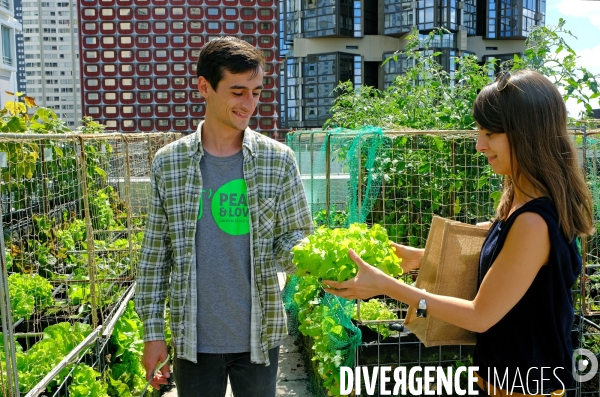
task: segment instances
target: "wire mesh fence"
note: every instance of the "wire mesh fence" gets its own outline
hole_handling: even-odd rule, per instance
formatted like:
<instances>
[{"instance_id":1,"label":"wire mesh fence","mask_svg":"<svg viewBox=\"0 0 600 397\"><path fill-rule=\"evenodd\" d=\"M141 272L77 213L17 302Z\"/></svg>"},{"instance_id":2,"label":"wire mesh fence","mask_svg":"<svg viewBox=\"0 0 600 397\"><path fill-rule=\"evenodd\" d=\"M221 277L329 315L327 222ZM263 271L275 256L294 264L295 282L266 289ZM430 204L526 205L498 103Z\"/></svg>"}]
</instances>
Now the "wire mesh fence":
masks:
<instances>
[{"instance_id":1,"label":"wire mesh fence","mask_svg":"<svg viewBox=\"0 0 600 397\"><path fill-rule=\"evenodd\" d=\"M503 179L493 173L484 155L475 150L477 131L383 131L374 127L361 130L300 131L288 134L287 143L295 151L307 196L316 224L334 227L346 226L353 222L383 225L391 241L424 248L432 218L435 215L471 224L491 220L495 215L495 207L501 195ZM470 365L473 346L447 346L427 348L411 333L395 325L403 322L407 306L384 297L378 297L394 308L397 319L368 326L365 321L358 321L363 337L362 344L355 349L355 366L445 366ZM573 348L586 347L595 354L600 353L599 322L595 319L600 312L600 238L598 234L582 241L582 254L585 265L582 277L573 290L577 316L573 328ZM583 127L571 127L570 131L577 146L581 164L594 198L596 218L600 222L599 131ZM597 375L595 380L568 390L567 395L599 394ZM413 284L416 274L402 275L404 282ZM397 329L390 334L390 327Z\"/></svg>"},{"instance_id":2,"label":"wire mesh fence","mask_svg":"<svg viewBox=\"0 0 600 397\"><path fill-rule=\"evenodd\" d=\"M140 246L142 241L150 189L150 173L153 156L159 148L179 138L179 134L77 134L55 135L23 134L0 134L0 189L3 247L1 304L3 341L1 386L4 396L23 395L40 395L49 385L57 396L69 396L64 374L73 372L73 363L96 357L92 363L101 372L104 361L100 353L100 339L110 337L110 331L132 294ZM72 342L57 350L50 345L62 346L60 342L68 334L73 341L88 341L83 345Z\"/></svg>"}]
</instances>

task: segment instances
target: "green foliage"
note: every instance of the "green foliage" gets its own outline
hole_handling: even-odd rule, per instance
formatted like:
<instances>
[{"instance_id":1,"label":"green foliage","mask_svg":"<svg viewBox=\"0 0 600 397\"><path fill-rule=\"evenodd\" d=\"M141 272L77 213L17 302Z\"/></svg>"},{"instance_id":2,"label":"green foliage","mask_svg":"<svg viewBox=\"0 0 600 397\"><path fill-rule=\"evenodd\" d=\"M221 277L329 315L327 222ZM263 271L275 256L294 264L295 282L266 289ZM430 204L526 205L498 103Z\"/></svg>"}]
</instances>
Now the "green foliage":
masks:
<instances>
[{"instance_id":1,"label":"green foliage","mask_svg":"<svg viewBox=\"0 0 600 397\"><path fill-rule=\"evenodd\" d=\"M393 276L401 274L400 259L396 256L389 240L385 229L376 224L370 229L364 224L355 223L346 228L331 229L324 227L320 227L308 238L306 243L293 247L294 257L293 262L297 267L296 275L303 276L308 274L330 280L344 281L355 276L357 272L357 266L349 257L348 250L352 249L366 261L386 273Z\"/></svg>"},{"instance_id":2,"label":"green foliage","mask_svg":"<svg viewBox=\"0 0 600 397\"><path fill-rule=\"evenodd\" d=\"M144 346L143 337L143 326L141 321L134 310L134 302L129 301L126 310L116 323L111 339L111 343L115 346L116 350L112 357L113 364L108 372L107 377L109 386L108 393L112 396L122 396L139 395L145 384L145 370L141 363L141 357L143 353Z\"/></svg>"},{"instance_id":3,"label":"green foliage","mask_svg":"<svg viewBox=\"0 0 600 397\"><path fill-rule=\"evenodd\" d=\"M101 374L86 364L78 364L73 371L72 378L72 382L68 387L70 397L108 397L107 389L107 385L98 379Z\"/></svg>"},{"instance_id":4,"label":"green foliage","mask_svg":"<svg viewBox=\"0 0 600 397\"><path fill-rule=\"evenodd\" d=\"M433 135L404 135L386 137L372 168L368 170L363 170L363 175L369 173L375 182L385 187L384 194L380 194L373 206L368 222L386 225L389 237L393 241L423 248L433 215L449 218L472 224L490 216L494 213L495 204L494 195L501 190L501 179L494 175L489 164L477 166L478 158L485 161L477 152L472 138L444 138Z\"/></svg>"},{"instance_id":5,"label":"green foliage","mask_svg":"<svg viewBox=\"0 0 600 397\"><path fill-rule=\"evenodd\" d=\"M26 352L17 352L17 367L19 375L19 386L22 393L26 393L44 378L61 360L90 334L92 330L90 325L80 323L70 324L65 322L50 326L44 330L42 339L34 345ZM68 366L59 373L59 375L49 384L49 388L61 382L69 373L71 366Z\"/></svg>"},{"instance_id":6,"label":"green foliage","mask_svg":"<svg viewBox=\"0 0 600 397\"><path fill-rule=\"evenodd\" d=\"M441 53L431 50L436 40L449 32L444 29L435 29L422 39L416 29L406 37L407 45L404 51L396 53L385 61L382 66L389 62L396 62L403 58L409 66L404 74L399 75L388 89L383 91L367 86L354 87L351 82L341 82L335 89L338 94L331 109L332 117L325 123L324 128L341 127L355 129L365 126L373 125L388 129L410 128L419 130L436 129L471 129L475 127L472 115L472 105L480 89L491 81L489 76L496 66L494 59L480 65L474 55L458 56L454 58L455 70L452 75L444 70L439 61ZM565 37L575 37L565 28L566 20L560 19L557 26L533 26L525 43L526 49L522 57L515 55L513 59L501 65L514 70L528 68L538 71L551 79L562 92L565 100L573 98L586 108L580 116L586 118L600 102L599 77L584 67L577 66L577 54L568 44Z\"/></svg>"},{"instance_id":7,"label":"green foliage","mask_svg":"<svg viewBox=\"0 0 600 397\"><path fill-rule=\"evenodd\" d=\"M331 108L332 118L325 123L324 129L339 127L355 129L369 125L373 125L387 129L402 128L425 129L470 129L475 127L471 109L473 102L479 90L489 82L488 72L492 64L479 65L475 56L467 55L456 59L455 70L452 75L445 71L439 61L441 54L430 49L434 41L449 32L444 29L436 29L420 40L419 32L415 29L407 37L406 50L401 54L397 53L385 62L398 61L400 55L404 56L412 67L408 68L405 74L397 76L393 84L386 90L382 91L372 87L362 86L355 89L351 82L341 82L336 89L338 95Z\"/></svg>"},{"instance_id":8,"label":"green foliage","mask_svg":"<svg viewBox=\"0 0 600 397\"><path fill-rule=\"evenodd\" d=\"M24 317L27 321L35 311L40 312L52 305L53 301L52 294L52 286L46 279L38 275L22 274L15 273L9 276L8 281L10 303L14 321Z\"/></svg>"},{"instance_id":9,"label":"green foliage","mask_svg":"<svg viewBox=\"0 0 600 397\"><path fill-rule=\"evenodd\" d=\"M360 306L360 316L362 321L398 320L398 316L390 309L387 304L378 299L371 299L367 301L361 301ZM367 326L374 331L380 333L383 338L398 334L398 332L392 331L384 324L368 324ZM357 306L355 306L352 317L353 319L358 320L358 313Z\"/></svg>"},{"instance_id":10,"label":"green foliage","mask_svg":"<svg viewBox=\"0 0 600 397\"><path fill-rule=\"evenodd\" d=\"M335 205L333 205L328 215L327 210L324 209L320 211L314 216L313 221L315 226L326 226L334 228L339 227L346 227L348 222L348 215L345 211L337 210Z\"/></svg>"},{"instance_id":11,"label":"green foliage","mask_svg":"<svg viewBox=\"0 0 600 397\"><path fill-rule=\"evenodd\" d=\"M511 66L515 70L528 68L536 70L550 78L563 94L564 100L575 99L579 104L583 104L585 109L578 117L585 118L591 116L593 107L598 107L600 103L599 79L600 75L595 75L584 67L577 66L577 55L575 50L569 46L564 37L575 38L571 32L565 28L566 21L560 17L558 25L554 26L533 26L526 42L526 49L522 57L517 56L512 60L507 62L507 66Z\"/></svg>"}]
</instances>

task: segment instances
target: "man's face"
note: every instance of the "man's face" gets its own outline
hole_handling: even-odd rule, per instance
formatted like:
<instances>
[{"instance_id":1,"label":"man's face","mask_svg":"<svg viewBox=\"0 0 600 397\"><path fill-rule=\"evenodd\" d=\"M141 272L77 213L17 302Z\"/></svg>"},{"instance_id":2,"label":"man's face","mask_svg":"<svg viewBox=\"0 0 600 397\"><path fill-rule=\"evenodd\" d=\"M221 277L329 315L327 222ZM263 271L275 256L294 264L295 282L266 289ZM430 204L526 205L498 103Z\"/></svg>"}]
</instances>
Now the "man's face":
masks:
<instances>
[{"instance_id":1,"label":"man's face","mask_svg":"<svg viewBox=\"0 0 600 397\"><path fill-rule=\"evenodd\" d=\"M263 85L263 71L260 67L257 71L251 71L239 74L235 74L225 71L223 78L219 83L216 92L211 86L205 78L201 76L198 79L198 87L200 92L205 99L206 103L205 121L210 123L211 127L216 127L220 129L224 132L237 132L245 130L254 111L258 103Z\"/></svg>"}]
</instances>

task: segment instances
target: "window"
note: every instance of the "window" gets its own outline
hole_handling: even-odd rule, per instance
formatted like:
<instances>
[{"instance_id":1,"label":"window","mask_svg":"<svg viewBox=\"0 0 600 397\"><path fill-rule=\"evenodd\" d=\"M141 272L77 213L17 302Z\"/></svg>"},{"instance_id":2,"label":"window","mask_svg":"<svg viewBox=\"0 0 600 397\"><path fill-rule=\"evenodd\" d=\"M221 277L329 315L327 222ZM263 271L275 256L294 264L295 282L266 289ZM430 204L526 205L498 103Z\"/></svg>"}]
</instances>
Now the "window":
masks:
<instances>
[{"instance_id":1,"label":"window","mask_svg":"<svg viewBox=\"0 0 600 397\"><path fill-rule=\"evenodd\" d=\"M162 30L166 29L166 23L164 22L155 22L154 27L158 30Z\"/></svg>"},{"instance_id":2,"label":"window","mask_svg":"<svg viewBox=\"0 0 600 397\"><path fill-rule=\"evenodd\" d=\"M179 7L172 9L172 14L175 15L183 15L184 13L184 12L183 8Z\"/></svg>"},{"instance_id":3,"label":"window","mask_svg":"<svg viewBox=\"0 0 600 397\"><path fill-rule=\"evenodd\" d=\"M115 72L115 65L109 64L105 65L103 67L105 73L111 73Z\"/></svg>"},{"instance_id":4,"label":"window","mask_svg":"<svg viewBox=\"0 0 600 397\"><path fill-rule=\"evenodd\" d=\"M132 72L133 70L133 69L132 65L127 64L123 64L119 67L121 68L121 72Z\"/></svg>"},{"instance_id":5,"label":"window","mask_svg":"<svg viewBox=\"0 0 600 397\"><path fill-rule=\"evenodd\" d=\"M133 84L133 79L129 78L125 78L127 79L122 79L121 82L123 86L132 86Z\"/></svg>"},{"instance_id":6,"label":"window","mask_svg":"<svg viewBox=\"0 0 600 397\"><path fill-rule=\"evenodd\" d=\"M167 39L166 36L156 36L156 38L155 39L157 44L163 44L167 43Z\"/></svg>"},{"instance_id":7,"label":"window","mask_svg":"<svg viewBox=\"0 0 600 397\"><path fill-rule=\"evenodd\" d=\"M142 79L138 79L139 85L144 86L149 86L151 83L149 78L140 78Z\"/></svg>"},{"instance_id":8,"label":"window","mask_svg":"<svg viewBox=\"0 0 600 397\"><path fill-rule=\"evenodd\" d=\"M174 98L177 99L185 99L186 97L186 92L181 91L178 91L174 92Z\"/></svg>"},{"instance_id":9,"label":"window","mask_svg":"<svg viewBox=\"0 0 600 397\"><path fill-rule=\"evenodd\" d=\"M174 36L173 39L173 43L180 44L180 43L184 43L184 37L182 36Z\"/></svg>"},{"instance_id":10,"label":"window","mask_svg":"<svg viewBox=\"0 0 600 397\"><path fill-rule=\"evenodd\" d=\"M99 107L89 107L88 109L88 113L91 114L99 114L100 112Z\"/></svg>"},{"instance_id":11,"label":"window","mask_svg":"<svg viewBox=\"0 0 600 397\"><path fill-rule=\"evenodd\" d=\"M133 112L133 106L124 106L122 109L123 114L132 114Z\"/></svg>"},{"instance_id":12,"label":"window","mask_svg":"<svg viewBox=\"0 0 600 397\"><path fill-rule=\"evenodd\" d=\"M105 100L111 101L116 100L116 93L106 93L104 94Z\"/></svg>"},{"instance_id":13,"label":"window","mask_svg":"<svg viewBox=\"0 0 600 397\"><path fill-rule=\"evenodd\" d=\"M111 17L114 15L113 10L114 9L108 8L104 8L100 11L102 12L102 16Z\"/></svg>"},{"instance_id":14,"label":"window","mask_svg":"<svg viewBox=\"0 0 600 397\"><path fill-rule=\"evenodd\" d=\"M154 11L155 15L166 15L166 9L161 7L162 8L155 8Z\"/></svg>"},{"instance_id":15,"label":"window","mask_svg":"<svg viewBox=\"0 0 600 397\"><path fill-rule=\"evenodd\" d=\"M108 87L112 87L116 85L116 80L114 79L105 79L105 85Z\"/></svg>"},{"instance_id":16,"label":"window","mask_svg":"<svg viewBox=\"0 0 600 397\"><path fill-rule=\"evenodd\" d=\"M151 121L149 120L141 120L140 122L140 126L143 127L151 127Z\"/></svg>"},{"instance_id":17,"label":"window","mask_svg":"<svg viewBox=\"0 0 600 397\"><path fill-rule=\"evenodd\" d=\"M168 84L168 80L165 78L158 78L156 82L158 86L159 85L166 85Z\"/></svg>"},{"instance_id":18,"label":"window","mask_svg":"<svg viewBox=\"0 0 600 397\"><path fill-rule=\"evenodd\" d=\"M12 65L13 63L12 56L11 29L3 25L1 29L2 41L2 47L3 63L7 65Z\"/></svg>"},{"instance_id":19,"label":"window","mask_svg":"<svg viewBox=\"0 0 600 397\"><path fill-rule=\"evenodd\" d=\"M164 127L168 127L169 125L169 121L164 119L160 119L157 121L158 125L159 126Z\"/></svg>"},{"instance_id":20,"label":"window","mask_svg":"<svg viewBox=\"0 0 600 397\"><path fill-rule=\"evenodd\" d=\"M180 77L179 78L175 78L173 81L175 86L176 85L185 85L185 79Z\"/></svg>"},{"instance_id":21,"label":"window","mask_svg":"<svg viewBox=\"0 0 600 397\"><path fill-rule=\"evenodd\" d=\"M97 93L88 93L87 96L88 100L98 100L99 98L99 94Z\"/></svg>"},{"instance_id":22,"label":"window","mask_svg":"<svg viewBox=\"0 0 600 397\"><path fill-rule=\"evenodd\" d=\"M110 36L104 36L102 40L104 45L111 45L115 43L114 37Z\"/></svg>"},{"instance_id":23,"label":"window","mask_svg":"<svg viewBox=\"0 0 600 397\"><path fill-rule=\"evenodd\" d=\"M173 70L176 71L185 71L185 69L186 69L184 64L174 64L173 66Z\"/></svg>"},{"instance_id":24,"label":"window","mask_svg":"<svg viewBox=\"0 0 600 397\"><path fill-rule=\"evenodd\" d=\"M151 106L140 106L139 109L139 113L144 114L153 112L152 111Z\"/></svg>"},{"instance_id":25,"label":"window","mask_svg":"<svg viewBox=\"0 0 600 397\"><path fill-rule=\"evenodd\" d=\"M139 94L139 98L142 100L149 100L150 98L150 93L146 92L143 92Z\"/></svg>"},{"instance_id":26,"label":"window","mask_svg":"<svg viewBox=\"0 0 600 397\"><path fill-rule=\"evenodd\" d=\"M182 113L186 111L186 106L175 106L175 112L180 113Z\"/></svg>"},{"instance_id":27,"label":"window","mask_svg":"<svg viewBox=\"0 0 600 397\"><path fill-rule=\"evenodd\" d=\"M93 45L97 43L96 37L86 37L85 40L85 44L89 45Z\"/></svg>"},{"instance_id":28,"label":"window","mask_svg":"<svg viewBox=\"0 0 600 397\"><path fill-rule=\"evenodd\" d=\"M157 113L167 113L169 111L169 107L168 106L160 105L158 106L157 107Z\"/></svg>"},{"instance_id":29,"label":"window","mask_svg":"<svg viewBox=\"0 0 600 397\"><path fill-rule=\"evenodd\" d=\"M96 65L86 65L86 71L90 73L94 73L98 71L98 66Z\"/></svg>"},{"instance_id":30,"label":"window","mask_svg":"<svg viewBox=\"0 0 600 397\"><path fill-rule=\"evenodd\" d=\"M98 86L98 79L88 79L87 84L90 86Z\"/></svg>"},{"instance_id":31,"label":"window","mask_svg":"<svg viewBox=\"0 0 600 397\"><path fill-rule=\"evenodd\" d=\"M168 71L168 66L165 64L157 64L156 67L156 71L160 72L164 72Z\"/></svg>"},{"instance_id":32,"label":"window","mask_svg":"<svg viewBox=\"0 0 600 397\"><path fill-rule=\"evenodd\" d=\"M169 97L168 93L163 91L158 91L156 95L157 99L168 99Z\"/></svg>"},{"instance_id":33,"label":"window","mask_svg":"<svg viewBox=\"0 0 600 397\"><path fill-rule=\"evenodd\" d=\"M129 128L134 127L134 121L132 120L124 120L123 123L123 127L125 128Z\"/></svg>"},{"instance_id":34,"label":"window","mask_svg":"<svg viewBox=\"0 0 600 397\"><path fill-rule=\"evenodd\" d=\"M137 8L136 10L136 14L139 16L145 16L149 15L149 9L147 8Z\"/></svg>"},{"instance_id":35,"label":"window","mask_svg":"<svg viewBox=\"0 0 600 397\"><path fill-rule=\"evenodd\" d=\"M117 126L117 121L115 120L107 120L105 123L106 127L111 128L116 128ZM107 112L108 114L108 111ZM115 112L116 114L116 111Z\"/></svg>"},{"instance_id":36,"label":"window","mask_svg":"<svg viewBox=\"0 0 600 397\"><path fill-rule=\"evenodd\" d=\"M132 37L130 36L120 36L119 38L121 46L122 45L127 45L132 43Z\"/></svg>"}]
</instances>

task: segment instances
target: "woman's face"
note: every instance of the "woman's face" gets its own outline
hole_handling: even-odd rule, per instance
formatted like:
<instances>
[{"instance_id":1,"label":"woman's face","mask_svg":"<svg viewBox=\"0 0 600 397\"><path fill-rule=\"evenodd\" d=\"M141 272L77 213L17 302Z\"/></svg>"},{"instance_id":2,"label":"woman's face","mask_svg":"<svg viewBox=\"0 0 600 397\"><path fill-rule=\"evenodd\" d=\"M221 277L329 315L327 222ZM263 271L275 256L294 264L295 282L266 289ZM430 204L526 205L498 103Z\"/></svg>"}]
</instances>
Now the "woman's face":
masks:
<instances>
[{"instance_id":1,"label":"woman's face","mask_svg":"<svg viewBox=\"0 0 600 397\"><path fill-rule=\"evenodd\" d=\"M480 128L476 146L477 151L483 153L486 157L493 170L496 174L507 175L511 175L511 154L509 142L506 134L491 132ZM516 161L512 162L516 165Z\"/></svg>"}]
</instances>

